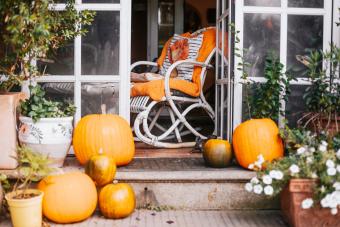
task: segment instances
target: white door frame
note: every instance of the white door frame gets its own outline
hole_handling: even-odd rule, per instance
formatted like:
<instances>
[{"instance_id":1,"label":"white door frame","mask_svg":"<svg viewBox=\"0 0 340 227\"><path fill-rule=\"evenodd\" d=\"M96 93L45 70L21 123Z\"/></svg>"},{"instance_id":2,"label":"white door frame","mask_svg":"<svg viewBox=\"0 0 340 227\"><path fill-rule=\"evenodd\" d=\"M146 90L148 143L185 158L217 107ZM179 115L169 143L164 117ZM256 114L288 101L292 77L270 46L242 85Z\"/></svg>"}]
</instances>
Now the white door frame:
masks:
<instances>
[{"instance_id":1,"label":"white door frame","mask_svg":"<svg viewBox=\"0 0 340 227\"><path fill-rule=\"evenodd\" d=\"M240 42L237 47L242 50L243 49L244 19L244 13L281 14L280 37L280 60L286 68L287 48L287 27L288 15L320 15L324 17L323 32L323 48L325 51L332 39L331 34L331 26L330 26L332 10L332 0L324 0L324 8L288 8L288 0L281 0L281 7L246 6L244 6L244 0L238 0L235 6L235 26L236 30L241 32L238 35ZM235 58L234 70L235 74L234 97L234 113L233 128L237 127L242 121L242 87L241 72L236 68L240 62L240 58ZM290 84L295 85L307 85L311 83L304 78L297 78L297 81L291 81ZM250 77L249 80L256 82L265 82L264 77ZM338 0L333 1L337 2Z\"/></svg>"},{"instance_id":2,"label":"white door frame","mask_svg":"<svg viewBox=\"0 0 340 227\"><path fill-rule=\"evenodd\" d=\"M36 80L39 82L70 82L74 83L74 104L76 105L77 109L75 116L75 124L81 119L81 83L86 82L108 82L119 83L119 115L129 121L130 119L129 99L130 95L130 79L129 72L130 67L131 33L131 0L122 0L117 4L104 4L98 3L92 4L82 4L82 0L75 0L75 9L79 11L83 10L104 11L120 12L120 29L119 64L119 71L118 75L81 75L81 37L79 36L74 39L74 75L51 75L40 77ZM64 10L66 6L65 4L55 4L50 7L54 10Z\"/></svg>"}]
</instances>

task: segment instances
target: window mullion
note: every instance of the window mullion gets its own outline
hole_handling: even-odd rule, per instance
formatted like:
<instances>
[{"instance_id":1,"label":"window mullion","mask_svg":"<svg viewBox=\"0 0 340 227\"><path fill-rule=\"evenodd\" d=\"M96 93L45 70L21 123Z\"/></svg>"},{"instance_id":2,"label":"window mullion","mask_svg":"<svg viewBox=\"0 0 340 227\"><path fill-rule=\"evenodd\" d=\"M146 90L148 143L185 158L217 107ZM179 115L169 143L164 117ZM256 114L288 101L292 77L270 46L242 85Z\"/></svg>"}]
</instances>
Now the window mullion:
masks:
<instances>
[{"instance_id":1,"label":"window mullion","mask_svg":"<svg viewBox=\"0 0 340 227\"><path fill-rule=\"evenodd\" d=\"M75 117L75 124L80 120L81 116L81 80L80 82L81 76L81 36L77 36L75 39L74 56L74 73L75 77L74 92L74 102L76 107L77 105L77 109Z\"/></svg>"}]
</instances>

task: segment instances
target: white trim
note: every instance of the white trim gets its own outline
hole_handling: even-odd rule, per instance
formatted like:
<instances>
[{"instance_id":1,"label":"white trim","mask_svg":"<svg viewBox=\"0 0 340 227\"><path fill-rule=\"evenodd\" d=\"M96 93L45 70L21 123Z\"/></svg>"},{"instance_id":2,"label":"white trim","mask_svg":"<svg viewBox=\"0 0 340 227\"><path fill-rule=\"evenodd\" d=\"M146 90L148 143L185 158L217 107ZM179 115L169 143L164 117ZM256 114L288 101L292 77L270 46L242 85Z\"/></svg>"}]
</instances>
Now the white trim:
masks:
<instances>
[{"instance_id":1,"label":"white trim","mask_svg":"<svg viewBox=\"0 0 340 227\"><path fill-rule=\"evenodd\" d=\"M75 4L75 9L79 11L84 10L103 11L120 11L121 9L121 4L82 4L78 3L80 4ZM65 10L66 6L66 4L54 4L49 6L51 10L60 11ZM126 0L121 0L124 1Z\"/></svg>"},{"instance_id":2,"label":"white trim","mask_svg":"<svg viewBox=\"0 0 340 227\"><path fill-rule=\"evenodd\" d=\"M340 2L339 0L335 1L337 0L334 1L333 14L334 21L333 26L333 43L340 47L340 24L338 27L335 23L335 22L340 23L340 9L339 11L340 6Z\"/></svg>"},{"instance_id":3,"label":"white trim","mask_svg":"<svg viewBox=\"0 0 340 227\"><path fill-rule=\"evenodd\" d=\"M255 13L274 14L279 14L284 13L296 15L323 15L327 13L327 7L323 8L291 8L285 7L288 5L283 3L286 0L282 0L282 6L280 7L268 7L248 6L244 6L243 8L243 12L246 13ZM326 2L325 0L325 6L327 1ZM241 3L239 6L241 7Z\"/></svg>"},{"instance_id":4,"label":"white trim","mask_svg":"<svg viewBox=\"0 0 340 227\"><path fill-rule=\"evenodd\" d=\"M130 77L131 45L131 11L132 7L131 4L131 0L121 0L120 25L120 53L119 64L120 78L119 101L119 115L126 119L130 123Z\"/></svg>"}]
</instances>

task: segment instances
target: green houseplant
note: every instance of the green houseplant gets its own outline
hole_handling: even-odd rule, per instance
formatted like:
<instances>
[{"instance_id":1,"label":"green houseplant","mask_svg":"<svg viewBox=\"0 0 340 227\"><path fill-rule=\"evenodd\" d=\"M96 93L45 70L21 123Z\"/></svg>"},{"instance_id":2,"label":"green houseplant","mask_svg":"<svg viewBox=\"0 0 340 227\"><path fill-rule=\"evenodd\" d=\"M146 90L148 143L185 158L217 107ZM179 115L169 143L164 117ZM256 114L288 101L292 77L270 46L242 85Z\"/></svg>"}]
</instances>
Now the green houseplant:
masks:
<instances>
[{"instance_id":1,"label":"green houseplant","mask_svg":"<svg viewBox=\"0 0 340 227\"><path fill-rule=\"evenodd\" d=\"M258 169L257 176L245 185L246 190L253 193L269 196L273 196L281 194L281 208L289 223L293 226L323 226L327 223L328 226L339 226L340 222L338 210L340 207L340 134L333 136L325 134L316 134L303 129L291 129L287 128L281 131L281 135L284 139L287 155L280 159L276 160L271 163L261 163Z\"/></svg>"},{"instance_id":2,"label":"green houseplant","mask_svg":"<svg viewBox=\"0 0 340 227\"><path fill-rule=\"evenodd\" d=\"M79 11L75 9L74 0L67 0L65 10L53 10L54 4L54 0L38 0L34 1L26 0L0 0L0 75L2 75L0 81L0 91L6 92L10 91L14 86L22 85L22 90L29 94L29 84L34 84L34 78L43 74L33 62L49 60L47 59L54 54L56 50L74 39L75 37L86 33L85 25L89 25L93 21L94 13L86 10ZM41 151L45 150L49 154L50 158L56 160L52 165L57 166L61 166L64 158L70 146L70 140L72 132L72 111L64 110L70 114L65 118L58 112L62 106L49 101L43 98L43 91L38 87L35 89L31 87L34 98L22 104L22 110L24 115L21 119L22 128L21 132L27 132L26 134L21 133L21 142L37 150ZM49 139L45 136L46 132L40 127L41 123L45 125L56 134L63 134L68 140L56 136L54 141L51 134ZM13 115L3 115L0 113L2 119L16 119ZM11 136L4 132L0 132L0 137L3 138ZM16 144L11 144L11 149L8 153L13 153L13 148ZM14 113L15 105L12 105L13 110L8 112ZM62 155L54 152L61 151ZM40 116L41 120L37 121Z\"/></svg>"},{"instance_id":3,"label":"green houseplant","mask_svg":"<svg viewBox=\"0 0 340 227\"><path fill-rule=\"evenodd\" d=\"M325 130L332 134L339 132L340 116L339 118L340 106L340 87L339 80L340 52L340 48L332 44L329 51L316 50L311 52L310 56L297 56L297 59L307 67L307 71L311 84L306 90L303 98L306 104L307 110L299 121L298 123L317 132L323 131Z\"/></svg>"},{"instance_id":4,"label":"green houseplant","mask_svg":"<svg viewBox=\"0 0 340 227\"><path fill-rule=\"evenodd\" d=\"M72 122L75 111L75 107L69 103L63 103L46 99L44 91L39 84L35 86L29 85L31 95L29 99L21 101L20 108L21 115L19 118L20 122L19 133L19 139L20 143L36 150L43 154L47 155L51 161L50 165L56 167L62 167L64 160L71 145L73 126Z\"/></svg>"},{"instance_id":5,"label":"green houseplant","mask_svg":"<svg viewBox=\"0 0 340 227\"><path fill-rule=\"evenodd\" d=\"M247 49L240 50L236 45L235 50L235 55L239 58L239 62L237 68L240 72L245 94L245 102L248 115L248 120L238 125L234 131L233 138L233 145L235 156L238 162L243 168L254 169L253 163L259 155L266 161L270 161L283 156L283 146L281 138L279 136L279 130L277 126L279 116L282 112L282 100L286 100L290 91L289 87L289 83L292 78L289 74L283 72L283 66L280 62L278 57L271 51L269 51L265 61L264 75L265 81L260 83L250 80L254 75L249 76L253 64L246 61ZM236 44L240 41L237 35L238 31L234 32ZM231 30L234 31L234 26L232 25Z\"/></svg>"},{"instance_id":6,"label":"green houseplant","mask_svg":"<svg viewBox=\"0 0 340 227\"><path fill-rule=\"evenodd\" d=\"M42 222L42 204L43 192L39 190L30 188L31 183L38 181L47 175L53 170L48 166L49 160L47 156L34 151L27 147L18 147L17 152L17 156L16 158L19 164L17 170L19 176L11 191L5 195L10 212L11 216L12 223L14 227L20 227L24 226L31 227L41 226Z\"/></svg>"}]
</instances>

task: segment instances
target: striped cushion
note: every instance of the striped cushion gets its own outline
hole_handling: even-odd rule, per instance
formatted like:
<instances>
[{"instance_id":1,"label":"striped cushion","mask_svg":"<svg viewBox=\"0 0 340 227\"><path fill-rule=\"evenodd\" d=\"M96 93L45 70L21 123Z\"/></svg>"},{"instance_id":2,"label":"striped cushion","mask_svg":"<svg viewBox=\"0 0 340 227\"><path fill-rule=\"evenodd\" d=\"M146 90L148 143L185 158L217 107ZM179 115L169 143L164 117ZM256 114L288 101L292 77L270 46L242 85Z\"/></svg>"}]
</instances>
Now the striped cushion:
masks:
<instances>
[{"instance_id":1,"label":"striped cushion","mask_svg":"<svg viewBox=\"0 0 340 227\"><path fill-rule=\"evenodd\" d=\"M193 38L188 38L175 34L171 41L164 61L161 67L160 74L165 75L170 66L174 63L179 60L196 60L199 50L201 47L203 39L203 34L199 35ZM192 81L193 69L195 68L191 65L182 65L177 67L177 74L178 78L187 80Z\"/></svg>"}]
</instances>

